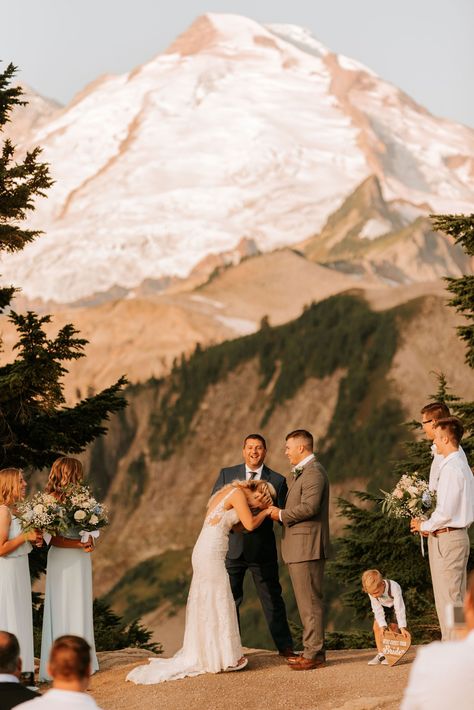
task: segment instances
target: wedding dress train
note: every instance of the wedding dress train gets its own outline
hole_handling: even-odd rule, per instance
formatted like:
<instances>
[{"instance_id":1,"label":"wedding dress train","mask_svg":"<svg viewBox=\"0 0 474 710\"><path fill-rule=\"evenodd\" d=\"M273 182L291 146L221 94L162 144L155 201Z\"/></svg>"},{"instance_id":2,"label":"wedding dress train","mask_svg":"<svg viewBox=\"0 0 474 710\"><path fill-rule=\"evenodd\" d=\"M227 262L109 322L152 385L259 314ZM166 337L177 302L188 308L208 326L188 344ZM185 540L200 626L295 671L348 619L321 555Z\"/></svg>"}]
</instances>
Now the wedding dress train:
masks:
<instances>
[{"instance_id":1,"label":"wedding dress train","mask_svg":"<svg viewBox=\"0 0 474 710\"><path fill-rule=\"evenodd\" d=\"M233 488L215 507L206 518L192 554L193 576L187 602L185 630L183 646L171 659L150 659L149 664L137 667L128 674L127 679L137 684L153 684L208 673L216 673L236 665L242 656L242 649L235 605L225 564L230 529L240 520L235 509L225 510L224 504L235 491Z\"/></svg>"}]
</instances>

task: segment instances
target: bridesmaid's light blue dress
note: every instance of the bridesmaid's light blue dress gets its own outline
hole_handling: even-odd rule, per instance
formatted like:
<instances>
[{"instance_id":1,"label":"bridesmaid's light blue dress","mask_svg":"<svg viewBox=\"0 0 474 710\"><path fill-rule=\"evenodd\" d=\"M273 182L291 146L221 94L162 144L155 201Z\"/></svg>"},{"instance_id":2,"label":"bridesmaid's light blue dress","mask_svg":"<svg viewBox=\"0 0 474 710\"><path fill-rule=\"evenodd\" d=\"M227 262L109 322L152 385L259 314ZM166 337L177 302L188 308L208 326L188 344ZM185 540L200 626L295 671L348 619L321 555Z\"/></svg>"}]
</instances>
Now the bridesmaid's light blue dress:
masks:
<instances>
[{"instance_id":1,"label":"bridesmaid's light blue dress","mask_svg":"<svg viewBox=\"0 0 474 710\"><path fill-rule=\"evenodd\" d=\"M31 585L28 561L28 554L32 548L30 542L25 542L10 554L0 557L0 629L14 634L19 642L22 661L22 668L24 672L34 672L33 638ZM22 532L19 520L12 515L8 539L13 539Z\"/></svg>"},{"instance_id":2,"label":"bridesmaid's light blue dress","mask_svg":"<svg viewBox=\"0 0 474 710\"><path fill-rule=\"evenodd\" d=\"M85 639L91 647L92 673L99 669L95 648L93 621L93 601L91 553L85 553L82 549L62 548L51 546L48 553L44 610L39 681L52 680L47 672L48 658L53 641L60 636L70 634L79 636ZM78 531L70 528L64 536L73 539L79 539Z\"/></svg>"}]
</instances>

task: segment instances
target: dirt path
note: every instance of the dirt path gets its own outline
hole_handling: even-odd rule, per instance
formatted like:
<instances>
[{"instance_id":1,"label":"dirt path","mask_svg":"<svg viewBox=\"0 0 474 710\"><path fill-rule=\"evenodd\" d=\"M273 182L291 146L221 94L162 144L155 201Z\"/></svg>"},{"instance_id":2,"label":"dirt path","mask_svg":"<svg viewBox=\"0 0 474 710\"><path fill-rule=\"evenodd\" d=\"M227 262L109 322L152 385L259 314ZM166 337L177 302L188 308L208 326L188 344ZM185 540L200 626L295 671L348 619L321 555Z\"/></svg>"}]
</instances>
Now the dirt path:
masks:
<instances>
[{"instance_id":1,"label":"dirt path","mask_svg":"<svg viewBox=\"0 0 474 710\"><path fill-rule=\"evenodd\" d=\"M91 693L103 710L259 710L267 708L274 710L392 710L398 709L414 655L413 649L400 664L392 668L386 666L368 667L367 662L373 655L373 651L329 651L327 667L313 671L294 672L272 651L252 650L248 652L249 663L246 669L238 673L207 675L151 686L137 686L125 682L126 673L147 656L141 651L128 650L123 652L100 654L101 671L91 680Z\"/></svg>"}]
</instances>

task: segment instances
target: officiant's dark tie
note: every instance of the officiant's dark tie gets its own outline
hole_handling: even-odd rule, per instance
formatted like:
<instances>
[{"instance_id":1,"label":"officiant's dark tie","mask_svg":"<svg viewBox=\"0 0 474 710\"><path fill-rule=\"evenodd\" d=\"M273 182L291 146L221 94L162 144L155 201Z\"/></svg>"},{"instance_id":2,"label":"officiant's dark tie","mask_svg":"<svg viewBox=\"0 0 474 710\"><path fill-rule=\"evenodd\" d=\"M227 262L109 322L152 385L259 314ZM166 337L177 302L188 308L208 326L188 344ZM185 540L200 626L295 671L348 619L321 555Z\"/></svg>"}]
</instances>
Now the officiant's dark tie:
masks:
<instances>
[{"instance_id":1,"label":"officiant's dark tie","mask_svg":"<svg viewBox=\"0 0 474 710\"><path fill-rule=\"evenodd\" d=\"M249 471L249 479L247 480L254 480L257 474L257 471Z\"/></svg>"}]
</instances>

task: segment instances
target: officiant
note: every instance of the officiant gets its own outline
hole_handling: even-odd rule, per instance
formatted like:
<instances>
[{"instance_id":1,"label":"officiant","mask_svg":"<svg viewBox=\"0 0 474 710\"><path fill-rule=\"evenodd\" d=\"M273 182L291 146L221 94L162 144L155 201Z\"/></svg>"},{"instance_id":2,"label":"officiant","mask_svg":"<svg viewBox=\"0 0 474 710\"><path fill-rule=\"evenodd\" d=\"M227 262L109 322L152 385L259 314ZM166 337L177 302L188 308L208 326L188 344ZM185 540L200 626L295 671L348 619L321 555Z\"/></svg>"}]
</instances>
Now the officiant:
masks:
<instances>
[{"instance_id":1,"label":"officiant","mask_svg":"<svg viewBox=\"0 0 474 710\"><path fill-rule=\"evenodd\" d=\"M272 520L268 518L258 529L248 533L231 532L229 538L229 546L226 558L226 566L240 623L239 611L243 600L243 588L245 575L248 569L252 575L256 590L261 602L270 633L280 655L284 657L294 656L292 639L288 624L279 577L277 549ZM262 434L250 434L245 437L242 451L243 463L222 469L213 488L213 493L235 480L265 480L271 483L275 489L277 496L276 505L283 508L287 493L287 486L285 477L269 468L264 463L267 452L266 442Z\"/></svg>"}]
</instances>

